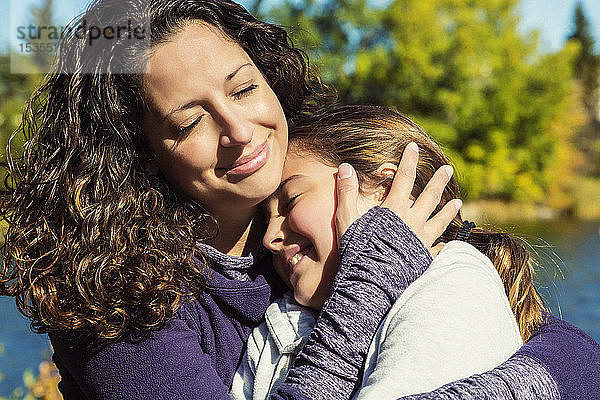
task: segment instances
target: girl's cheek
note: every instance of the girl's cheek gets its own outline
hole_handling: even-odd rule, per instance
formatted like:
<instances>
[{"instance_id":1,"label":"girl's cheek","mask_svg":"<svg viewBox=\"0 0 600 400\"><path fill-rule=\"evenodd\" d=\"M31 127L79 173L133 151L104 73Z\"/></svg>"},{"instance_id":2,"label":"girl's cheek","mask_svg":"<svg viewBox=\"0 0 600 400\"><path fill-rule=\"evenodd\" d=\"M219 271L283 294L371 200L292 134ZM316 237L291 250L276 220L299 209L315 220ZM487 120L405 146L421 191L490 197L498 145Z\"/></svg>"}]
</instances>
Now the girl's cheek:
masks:
<instances>
[{"instance_id":1,"label":"girl's cheek","mask_svg":"<svg viewBox=\"0 0 600 400\"><path fill-rule=\"evenodd\" d=\"M290 212L288 216L288 225L292 231L303 236L306 235L307 230L306 227L310 225L310 221L307 221L307 216L303 209L303 207L297 204Z\"/></svg>"},{"instance_id":2,"label":"girl's cheek","mask_svg":"<svg viewBox=\"0 0 600 400\"><path fill-rule=\"evenodd\" d=\"M289 216L293 218L293 223L297 226L299 230L306 234L313 231L318 228L320 221L327 217L327 210L322 206L324 205L314 201L300 201L292 210Z\"/></svg>"}]
</instances>

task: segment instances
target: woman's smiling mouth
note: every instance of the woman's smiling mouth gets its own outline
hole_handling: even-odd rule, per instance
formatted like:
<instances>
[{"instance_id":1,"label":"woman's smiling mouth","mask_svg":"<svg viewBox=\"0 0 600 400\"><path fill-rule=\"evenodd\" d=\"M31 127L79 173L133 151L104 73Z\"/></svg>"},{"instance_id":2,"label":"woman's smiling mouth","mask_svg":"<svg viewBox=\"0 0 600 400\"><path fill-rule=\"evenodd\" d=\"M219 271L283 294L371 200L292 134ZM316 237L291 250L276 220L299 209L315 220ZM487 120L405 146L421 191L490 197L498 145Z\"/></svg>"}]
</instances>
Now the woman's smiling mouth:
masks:
<instances>
[{"instance_id":1,"label":"woman's smiling mouth","mask_svg":"<svg viewBox=\"0 0 600 400\"><path fill-rule=\"evenodd\" d=\"M222 169L227 170L226 175L234 176L235 175L244 175L252 173L264 166L268 160L270 152L268 141L266 141L249 155L240 158L229 167L224 168Z\"/></svg>"}]
</instances>

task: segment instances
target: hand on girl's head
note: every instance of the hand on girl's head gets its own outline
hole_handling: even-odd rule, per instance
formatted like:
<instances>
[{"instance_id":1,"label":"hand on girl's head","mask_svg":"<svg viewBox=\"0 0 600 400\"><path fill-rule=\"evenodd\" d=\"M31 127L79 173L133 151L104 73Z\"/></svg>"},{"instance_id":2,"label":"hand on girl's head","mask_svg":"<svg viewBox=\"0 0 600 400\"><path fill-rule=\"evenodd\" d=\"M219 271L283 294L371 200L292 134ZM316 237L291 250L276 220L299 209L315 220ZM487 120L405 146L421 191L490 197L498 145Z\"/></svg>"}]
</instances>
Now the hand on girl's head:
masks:
<instances>
[{"instance_id":1,"label":"hand on girl's head","mask_svg":"<svg viewBox=\"0 0 600 400\"><path fill-rule=\"evenodd\" d=\"M414 202L410 196L414 185L418 158L418 146L414 142L406 147L393 180L389 193L381 205L395 212L417 236L429 250L433 256L438 254L443 245L431 246L440 237L462 206L462 202L458 198L450 201L435 215L430 218L432 213L440 202L441 196L453 173L452 167L447 165L438 169L418 198ZM360 217L357 204L359 191L358 180L355 172L349 164L342 164L339 168L337 183L337 205L335 218L338 246L344 233L352 223Z\"/></svg>"},{"instance_id":2,"label":"hand on girl's head","mask_svg":"<svg viewBox=\"0 0 600 400\"><path fill-rule=\"evenodd\" d=\"M434 256L440 250L440 246L431 247L457 213L457 199L450 202L432 218L428 218L440 202L441 195L451 176L452 170L442 167L437 171L416 201L410 198L414 183L419 151L409 147L403 156L386 198L382 198L380 188L372 193L368 190L359 195L357 175L348 164L335 167L325 162L321 157L296 151L288 151L282 174L282 181L278 189L263 204L268 224L263 241L264 246L274 253L273 263L276 271L293 290L296 299L300 304L319 310L328 296L339 264L339 240L350 224L373 206L380 205L391 209L410 227ZM385 164L381 168L393 175L397 167L392 164Z\"/></svg>"}]
</instances>

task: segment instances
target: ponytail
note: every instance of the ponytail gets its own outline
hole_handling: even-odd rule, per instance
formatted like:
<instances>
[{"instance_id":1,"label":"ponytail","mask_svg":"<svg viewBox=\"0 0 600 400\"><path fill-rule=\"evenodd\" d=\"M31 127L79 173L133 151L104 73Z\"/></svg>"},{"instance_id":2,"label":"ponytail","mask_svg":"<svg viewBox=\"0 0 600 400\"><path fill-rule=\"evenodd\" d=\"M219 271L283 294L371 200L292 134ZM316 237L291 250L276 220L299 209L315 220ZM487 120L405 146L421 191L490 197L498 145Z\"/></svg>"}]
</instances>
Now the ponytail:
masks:
<instances>
[{"instance_id":1,"label":"ponytail","mask_svg":"<svg viewBox=\"0 0 600 400\"><path fill-rule=\"evenodd\" d=\"M516 318L523 341L527 342L532 336L543 321L543 312L547 310L541 296L534 285L535 270L534 268L535 262L524 241L507 233L494 232L481 228L474 228L467 241L490 259L498 272L501 279L512 310ZM441 238L440 242L446 242L455 238L458 230L462 224L460 213L455 219Z\"/></svg>"}]
</instances>

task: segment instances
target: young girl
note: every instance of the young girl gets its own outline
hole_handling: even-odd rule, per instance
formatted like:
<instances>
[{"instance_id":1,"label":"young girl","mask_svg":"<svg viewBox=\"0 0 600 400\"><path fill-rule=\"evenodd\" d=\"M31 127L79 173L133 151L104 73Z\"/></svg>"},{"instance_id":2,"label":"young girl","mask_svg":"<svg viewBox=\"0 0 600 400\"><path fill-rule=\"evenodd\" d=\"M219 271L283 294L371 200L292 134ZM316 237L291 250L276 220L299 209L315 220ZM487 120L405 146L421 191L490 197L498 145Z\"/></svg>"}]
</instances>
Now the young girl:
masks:
<instances>
[{"instance_id":1,"label":"young girl","mask_svg":"<svg viewBox=\"0 0 600 400\"><path fill-rule=\"evenodd\" d=\"M284 379L295 355L305 343L319 312L331 291L338 268L338 251L333 221L335 209L335 176L341 163L350 163L355 169L359 184L358 206L362 212L380 204L387 194L400 155L417 147L419 153L413 198L419 197L437 169L450 163L437 145L413 122L390 109L368 106L347 106L307 119L292 129L281 185L265 203L266 216L269 223L263 244L275 254L273 262L278 273L292 290L269 307L265 315L266 322L254 330L233 382L231 393L237 399L266 399ZM489 232L478 227L471 231L467 241L454 241L463 222L459 213L437 242L446 244L426 272L402 294L379 328L369 349L361 388L355 397L385 399L430 391L452 381L489 370L507 360L535 331L543 320L544 304L533 284L533 265L523 243L507 234ZM450 170L449 180L435 213L458 195L458 185Z\"/></svg>"}]
</instances>

